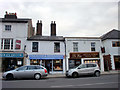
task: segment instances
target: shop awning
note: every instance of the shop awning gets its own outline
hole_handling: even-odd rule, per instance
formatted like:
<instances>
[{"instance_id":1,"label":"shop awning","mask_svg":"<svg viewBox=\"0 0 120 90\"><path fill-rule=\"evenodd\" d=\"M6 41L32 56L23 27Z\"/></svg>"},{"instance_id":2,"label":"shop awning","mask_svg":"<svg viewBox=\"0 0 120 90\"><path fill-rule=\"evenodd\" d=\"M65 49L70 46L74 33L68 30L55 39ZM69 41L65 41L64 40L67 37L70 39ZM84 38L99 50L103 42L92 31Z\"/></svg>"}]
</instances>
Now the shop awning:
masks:
<instances>
[{"instance_id":1,"label":"shop awning","mask_svg":"<svg viewBox=\"0 0 120 90\"><path fill-rule=\"evenodd\" d=\"M29 59L64 59L64 55L29 55Z\"/></svg>"}]
</instances>

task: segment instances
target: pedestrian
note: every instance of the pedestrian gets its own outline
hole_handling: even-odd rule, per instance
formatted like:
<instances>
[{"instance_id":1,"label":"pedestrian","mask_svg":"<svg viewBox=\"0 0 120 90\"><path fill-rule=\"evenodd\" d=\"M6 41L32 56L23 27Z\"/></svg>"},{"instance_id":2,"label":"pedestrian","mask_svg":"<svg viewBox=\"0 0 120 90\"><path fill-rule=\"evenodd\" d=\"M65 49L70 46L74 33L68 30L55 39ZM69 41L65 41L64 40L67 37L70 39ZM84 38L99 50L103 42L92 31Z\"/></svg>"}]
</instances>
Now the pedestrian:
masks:
<instances>
[{"instance_id":1,"label":"pedestrian","mask_svg":"<svg viewBox=\"0 0 120 90\"><path fill-rule=\"evenodd\" d=\"M46 66L48 73L49 75L50 69L50 63L47 63L47 68Z\"/></svg>"}]
</instances>

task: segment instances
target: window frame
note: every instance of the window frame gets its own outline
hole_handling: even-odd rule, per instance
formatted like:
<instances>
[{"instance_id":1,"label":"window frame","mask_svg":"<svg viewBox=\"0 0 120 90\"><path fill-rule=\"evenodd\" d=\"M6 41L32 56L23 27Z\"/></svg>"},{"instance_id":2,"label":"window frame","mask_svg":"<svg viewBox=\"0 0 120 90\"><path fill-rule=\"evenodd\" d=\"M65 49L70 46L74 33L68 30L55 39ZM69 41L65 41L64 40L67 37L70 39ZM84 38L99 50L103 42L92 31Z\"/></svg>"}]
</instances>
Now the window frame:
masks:
<instances>
[{"instance_id":1,"label":"window frame","mask_svg":"<svg viewBox=\"0 0 120 90\"><path fill-rule=\"evenodd\" d=\"M120 41L112 41L112 47L120 47Z\"/></svg>"},{"instance_id":2,"label":"window frame","mask_svg":"<svg viewBox=\"0 0 120 90\"><path fill-rule=\"evenodd\" d=\"M95 42L91 42L91 51L94 51L92 52L96 51L96 43Z\"/></svg>"},{"instance_id":3,"label":"window frame","mask_svg":"<svg viewBox=\"0 0 120 90\"><path fill-rule=\"evenodd\" d=\"M4 50L13 50L13 39L11 38L2 38L1 41L1 49ZM9 42L8 43L8 41L9 41Z\"/></svg>"},{"instance_id":4,"label":"window frame","mask_svg":"<svg viewBox=\"0 0 120 90\"><path fill-rule=\"evenodd\" d=\"M60 42L54 42L54 53L60 53ZM58 46L55 45L58 44Z\"/></svg>"},{"instance_id":5,"label":"window frame","mask_svg":"<svg viewBox=\"0 0 120 90\"><path fill-rule=\"evenodd\" d=\"M38 52L39 44L39 42L32 42L32 48L32 52ZM35 50L35 48L34 46L33 48L34 44L33 43L38 43L36 44L37 46Z\"/></svg>"},{"instance_id":6,"label":"window frame","mask_svg":"<svg viewBox=\"0 0 120 90\"><path fill-rule=\"evenodd\" d=\"M78 42L73 42L73 52L78 52Z\"/></svg>"},{"instance_id":7,"label":"window frame","mask_svg":"<svg viewBox=\"0 0 120 90\"><path fill-rule=\"evenodd\" d=\"M12 27L12 25L5 25L5 31L11 31Z\"/></svg>"}]
</instances>

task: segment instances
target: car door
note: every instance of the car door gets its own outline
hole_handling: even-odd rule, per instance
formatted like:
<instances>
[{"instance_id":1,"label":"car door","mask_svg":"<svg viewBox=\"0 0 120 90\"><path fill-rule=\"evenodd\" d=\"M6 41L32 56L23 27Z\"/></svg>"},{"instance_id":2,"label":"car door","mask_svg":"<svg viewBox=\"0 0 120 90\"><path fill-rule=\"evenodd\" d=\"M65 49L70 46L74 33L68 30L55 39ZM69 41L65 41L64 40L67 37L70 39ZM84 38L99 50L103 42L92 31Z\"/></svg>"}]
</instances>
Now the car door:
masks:
<instances>
[{"instance_id":1,"label":"car door","mask_svg":"<svg viewBox=\"0 0 120 90\"><path fill-rule=\"evenodd\" d=\"M79 75L83 75L87 74L86 69L86 64L80 64L82 65L78 66L77 70L78 70Z\"/></svg>"},{"instance_id":2,"label":"car door","mask_svg":"<svg viewBox=\"0 0 120 90\"><path fill-rule=\"evenodd\" d=\"M26 75L26 78L33 78L35 73L35 66L28 66L27 70L25 71Z\"/></svg>"},{"instance_id":3,"label":"car door","mask_svg":"<svg viewBox=\"0 0 120 90\"><path fill-rule=\"evenodd\" d=\"M87 66L87 70L88 74L93 74L94 72L94 64L86 64Z\"/></svg>"},{"instance_id":4,"label":"car door","mask_svg":"<svg viewBox=\"0 0 120 90\"><path fill-rule=\"evenodd\" d=\"M27 66L23 66L15 70L14 75L15 78L25 78L25 70L27 70Z\"/></svg>"}]
</instances>

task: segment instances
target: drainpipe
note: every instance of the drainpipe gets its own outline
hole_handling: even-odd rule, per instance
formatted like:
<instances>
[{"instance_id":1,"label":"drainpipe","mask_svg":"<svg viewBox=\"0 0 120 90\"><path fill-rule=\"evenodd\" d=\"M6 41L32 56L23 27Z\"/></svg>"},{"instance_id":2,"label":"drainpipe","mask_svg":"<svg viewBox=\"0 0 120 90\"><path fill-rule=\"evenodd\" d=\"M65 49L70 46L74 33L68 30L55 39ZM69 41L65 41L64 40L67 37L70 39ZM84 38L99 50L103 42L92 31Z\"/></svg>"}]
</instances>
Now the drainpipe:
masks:
<instances>
[{"instance_id":1,"label":"drainpipe","mask_svg":"<svg viewBox=\"0 0 120 90\"><path fill-rule=\"evenodd\" d=\"M66 51L66 41L64 41L65 49L65 73L67 70L67 63L66 54L67 56Z\"/></svg>"},{"instance_id":2,"label":"drainpipe","mask_svg":"<svg viewBox=\"0 0 120 90\"><path fill-rule=\"evenodd\" d=\"M101 71L104 72L104 64L103 55L104 55L101 51L101 47L103 47L103 45L101 39L100 40L100 45L101 43L100 52L100 56L101 60L100 61Z\"/></svg>"}]
</instances>

